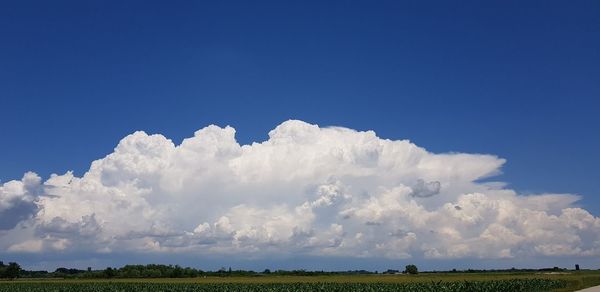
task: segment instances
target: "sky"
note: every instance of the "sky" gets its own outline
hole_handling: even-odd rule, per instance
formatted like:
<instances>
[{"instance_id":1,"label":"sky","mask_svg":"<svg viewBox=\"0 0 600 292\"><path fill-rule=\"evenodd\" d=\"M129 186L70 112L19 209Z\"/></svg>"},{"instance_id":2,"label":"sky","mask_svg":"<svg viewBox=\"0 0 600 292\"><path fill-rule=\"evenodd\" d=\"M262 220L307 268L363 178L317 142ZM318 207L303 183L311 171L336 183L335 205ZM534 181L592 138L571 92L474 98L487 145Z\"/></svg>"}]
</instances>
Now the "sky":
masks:
<instances>
[{"instance_id":1,"label":"sky","mask_svg":"<svg viewBox=\"0 0 600 292\"><path fill-rule=\"evenodd\" d=\"M99 267L145 262L178 263L202 268L237 267L244 268L387 269L413 262L430 269L481 267L485 268L571 265L577 262L597 269L600 255L600 154L600 37L599 1L463 1L456 3L445 1L259 1L177 2L139 1L15 1L0 3L0 259L18 261L26 267L52 269L61 265Z\"/></svg>"}]
</instances>

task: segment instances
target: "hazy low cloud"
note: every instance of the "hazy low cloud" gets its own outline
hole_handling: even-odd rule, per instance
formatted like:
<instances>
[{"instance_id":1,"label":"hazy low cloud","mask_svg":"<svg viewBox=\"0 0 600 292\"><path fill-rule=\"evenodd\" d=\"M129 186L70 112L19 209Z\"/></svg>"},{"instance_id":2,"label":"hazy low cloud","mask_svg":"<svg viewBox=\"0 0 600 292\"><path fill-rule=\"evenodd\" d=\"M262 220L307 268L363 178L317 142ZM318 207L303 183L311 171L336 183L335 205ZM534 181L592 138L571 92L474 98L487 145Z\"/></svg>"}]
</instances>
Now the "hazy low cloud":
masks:
<instances>
[{"instance_id":1,"label":"hazy low cloud","mask_svg":"<svg viewBox=\"0 0 600 292\"><path fill-rule=\"evenodd\" d=\"M572 207L579 197L568 194L546 194L522 196L500 184L478 183L477 179L497 174L505 161L493 155L455 153L451 154L430 153L406 140L390 140L379 138L371 131L361 132L339 127L322 128L300 121L286 121L272 130L267 141L245 145L238 145L233 127L208 126L177 145L163 136L136 132L122 139L111 154L93 162L82 178L69 173L53 176L44 182L35 174L27 173L22 180L6 182L0 188L0 216L1 220L0 248L13 252L94 252L109 253L117 251L166 253L233 254L260 257L275 253L326 256L405 258L416 256L431 258L498 258L571 255L600 257L600 219L580 208Z\"/></svg>"}]
</instances>

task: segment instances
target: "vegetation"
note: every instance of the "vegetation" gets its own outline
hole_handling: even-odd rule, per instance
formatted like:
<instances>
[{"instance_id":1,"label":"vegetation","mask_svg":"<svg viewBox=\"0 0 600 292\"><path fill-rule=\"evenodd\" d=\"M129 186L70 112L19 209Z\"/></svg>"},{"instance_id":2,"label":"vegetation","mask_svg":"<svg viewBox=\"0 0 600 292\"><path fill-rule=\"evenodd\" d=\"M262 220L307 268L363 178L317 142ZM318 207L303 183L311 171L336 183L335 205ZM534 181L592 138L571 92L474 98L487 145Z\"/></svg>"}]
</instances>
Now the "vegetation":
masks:
<instances>
[{"instance_id":1,"label":"vegetation","mask_svg":"<svg viewBox=\"0 0 600 292\"><path fill-rule=\"evenodd\" d=\"M0 285L0 292L9 291L19 292L24 291L42 292L51 291L104 291L108 292L115 291L165 291L180 292L227 291L270 291L274 292L283 291L348 291L352 292L367 291L474 291L548 291L553 289L566 287L566 282L558 280L540 279L518 279L514 280L479 281L469 282L465 281L455 282L430 282L398 283L394 284L388 283L266 283L262 284L252 283L191 284L181 283L117 283L111 282L95 283L12 283Z\"/></svg>"},{"instance_id":2,"label":"vegetation","mask_svg":"<svg viewBox=\"0 0 600 292\"><path fill-rule=\"evenodd\" d=\"M17 278L20 276L21 270L20 265L14 262L10 262L8 265L4 265L4 263L0 261L0 278L4 278L13 279Z\"/></svg>"},{"instance_id":3,"label":"vegetation","mask_svg":"<svg viewBox=\"0 0 600 292\"><path fill-rule=\"evenodd\" d=\"M475 270L436 272L419 272L415 265L407 265L402 273L398 270L390 269L382 273L361 270L336 272L296 270L291 271L266 269L260 272L222 268L216 271L207 271L170 265L127 265L120 268L109 267L103 270L59 268L52 272L22 270L17 263L4 264L0 261L0 276L8 280L0 280L0 292L9 291L107 291L235 291L418 291L496 291L500 290L517 291L574 291L587 287L600 285L600 271L561 269L557 267L537 270L520 270L516 269L483 271Z\"/></svg>"},{"instance_id":4,"label":"vegetation","mask_svg":"<svg viewBox=\"0 0 600 292\"><path fill-rule=\"evenodd\" d=\"M416 266L417 265L410 264L405 267L405 269L404 273L409 274L418 274L418 270Z\"/></svg>"},{"instance_id":5,"label":"vegetation","mask_svg":"<svg viewBox=\"0 0 600 292\"><path fill-rule=\"evenodd\" d=\"M377 273L364 270L334 272L318 271L294 270L279 270L273 271L266 269L262 272L258 272L246 270L235 270L223 268L216 271L205 271L188 267L184 268L178 265L171 265L149 264L147 265L127 265L120 268L116 268L108 267L102 270L93 270L90 268L84 270L60 267L53 272L43 271L31 271L21 270L16 274L22 278L37 278L92 279L108 278L106 279L119 278L190 278L206 276L211 277L229 277L252 276L268 275L279 276L302 276L337 275L374 274ZM0 278L8 278L4 276L0 273Z\"/></svg>"}]
</instances>

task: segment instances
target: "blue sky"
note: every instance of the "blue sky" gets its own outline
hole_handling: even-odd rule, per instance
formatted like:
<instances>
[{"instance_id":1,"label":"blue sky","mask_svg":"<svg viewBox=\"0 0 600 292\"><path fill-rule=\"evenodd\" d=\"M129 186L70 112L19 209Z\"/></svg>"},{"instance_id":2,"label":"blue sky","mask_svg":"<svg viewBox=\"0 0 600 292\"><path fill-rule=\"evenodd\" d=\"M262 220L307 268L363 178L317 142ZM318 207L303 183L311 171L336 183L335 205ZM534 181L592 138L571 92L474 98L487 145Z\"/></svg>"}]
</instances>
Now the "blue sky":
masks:
<instances>
[{"instance_id":1,"label":"blue sky","mask_svg":"<svg viewBox=\"0 0 600 292\"><path fill-rule=\"evenodd\" d=\"M374 130L380 138L395 140L407 139L433 153L488 153L508 160L501 168L503 174L491 180L507 182L509 188L523 194L558 193L580 194L583 199L575 203L595 216L600 215L600 191L597 182L600 177L600 139L597 133L600 126L600 2L530 1L464 1L459 3L444 1L340 1L262 2L230 1L206 2L108 1L15 1L0 4L0 118L2 141L0 145L0 181L19 180L27 170L36 172L44 181L53 173L62 174L71 169L80 178L89 168L91 162L112 152L119 140L137 130L161 134L178 144L197 130L212 124L235 127L237 142L244 144L268 140L268 132L290 118L324 126L340 126L361 131Z\"/></svg>"}]
</instances>

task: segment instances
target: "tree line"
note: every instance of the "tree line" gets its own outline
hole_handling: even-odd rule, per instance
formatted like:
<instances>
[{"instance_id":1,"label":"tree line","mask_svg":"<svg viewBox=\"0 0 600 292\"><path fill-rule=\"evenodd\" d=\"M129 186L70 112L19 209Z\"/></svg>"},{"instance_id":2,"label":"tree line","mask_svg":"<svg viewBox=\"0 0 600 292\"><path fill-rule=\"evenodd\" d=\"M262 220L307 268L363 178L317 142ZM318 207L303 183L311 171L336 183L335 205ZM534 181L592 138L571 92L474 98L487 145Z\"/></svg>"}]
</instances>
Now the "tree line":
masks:
<instances>
[{"instance_id":1,"label":"tree line","mask_svg":"<svg viewBox=\"0 0 600 292\"><path fill-rule=\"evenodd\" d=\"M148 265L126 265L120 268L115 268L109 267L99 270L93 270L91 267L85 270L61 267L52 272L40 270L36 271L22 270L19 264L12 262L7 265L0 261L0 278L14 279L19 277L24 278L178 278L209 277L261 276L267 275L292 276L344 275L371 274L380 274L376 271L359 270L337 271L310 271L302 269L292 270L274 270L266 269L261 272L257 272L252 270L233 270L230 268L222 268L216 271L205 271L189 267L182 267L178 265L146 264ZM416 274L417 270L416 265L408 265L403 273ZM382 273L387 274L399 273L399 271L390 269Z\"/></svg>"},{"instance_id":2,"label":"tree line","mask_svg":"<svg viewBox=\"0 0 600 292\"><path fill-rule=\"evenodd\" d=\"M182 267L178 265L146 264L148 265L128 265L118 268L108 267L104 269L95 270L88 268L84 270L72 268L67 268L61 267L52 272L40 270L36 271L23 270L18 263L12 262L5 264L0 260L0 278L8 279L23 278L126 278L183 278L208 277L264 276L268 275L287 276L315 276L338 275L349 275L380 274L378 271L357 270L339 271L310 271L301 269L295 270L276 270L272 271L268 269L258 272L251 270L233 270L230 268L224 268L214 271L206 271L189 267ZM534 269L519 269L477 270L473 269L463 270L459 270L453 269L449 271L429 271L426 273L477 273L510 272L531 272L554 271L566 271L566 269L555 267L554 268ZM405 265L404 271L390 269L382 272L381 274L416 274L420 272L415 264Z\"/></svg>"}]
</instances>

